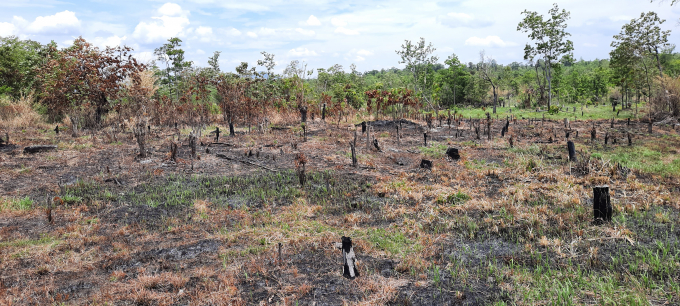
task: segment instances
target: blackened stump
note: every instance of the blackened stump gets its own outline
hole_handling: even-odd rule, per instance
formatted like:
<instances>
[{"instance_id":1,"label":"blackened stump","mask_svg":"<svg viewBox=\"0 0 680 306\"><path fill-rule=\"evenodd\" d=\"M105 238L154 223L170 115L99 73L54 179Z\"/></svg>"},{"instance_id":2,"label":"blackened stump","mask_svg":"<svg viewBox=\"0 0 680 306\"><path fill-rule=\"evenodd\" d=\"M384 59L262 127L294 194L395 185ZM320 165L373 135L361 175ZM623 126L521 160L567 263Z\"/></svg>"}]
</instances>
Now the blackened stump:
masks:
<instances>
[{"instance_id":1,"label":"blackened stump","mask_svg":"<svg viewBox=\"0 0 680 306\"><path fill-rule=\"evenodd\" d=\"M594 220L595 224L601 224L604 222L610 222L612 217L612 211L613 211L610 200L609 190L609 186L605 185L603 186L599 186L593 187L593 194L594 192L593 202Z\"/></svg>"},{"instance_id":2,"label":"blackened stump","mask_svg":"<svg viewBox=\"0 0 680 306\"><path fill-rule=\"evenodd\" d=\"M454 160L460 160L459 149L455 148L448 148L446 152L446 155L450 157L450 158Z\"/></svg>"},{"instance_id":3,"label":"blackened stump","mask_svg":"<svg viewBox=\"0 0 680 306\"><path fill-rule=\"evenodd\" d=\"M342 241L341 246L344 264L343 265L343 276L349 279L353 279L360 276L359 271L357 270L355 265L356 261L356 257L353 248L351 238L343 236L341 239Z\"/></svg>"},{"instance_id":4,"label":"blackened stump","mask_svg":"<svg viewBox=\"0 0 680 306\"><path fill-rule=\"evenodd\" d=\"M433 165L432 161L428 160L422 159L420 164L420 168L426 169L429 170L431 169Z\"/></svg>"},{"instance_id":5,"label":"blackened stump","mask_svg":"<svg viewBox=\"0 0 680 306\"><path fill-rule=\"evenodd\" d=\"M362 134L364 134L365 133L367 129L367 125L365 121L361 123L362 130Z\"/></svg>"},{"instance_id":6,"label":"blackened stump","mask_svg":"<svg viewBox=\"0 0 680 306\"><path fill-rule=\"evenodd\" d=\"M575 145L574 145L573 141L568 141L567 143L569 156L569 160L573 162L576 162L577 160L575 149Z\"/></svg>"}]
</instances>

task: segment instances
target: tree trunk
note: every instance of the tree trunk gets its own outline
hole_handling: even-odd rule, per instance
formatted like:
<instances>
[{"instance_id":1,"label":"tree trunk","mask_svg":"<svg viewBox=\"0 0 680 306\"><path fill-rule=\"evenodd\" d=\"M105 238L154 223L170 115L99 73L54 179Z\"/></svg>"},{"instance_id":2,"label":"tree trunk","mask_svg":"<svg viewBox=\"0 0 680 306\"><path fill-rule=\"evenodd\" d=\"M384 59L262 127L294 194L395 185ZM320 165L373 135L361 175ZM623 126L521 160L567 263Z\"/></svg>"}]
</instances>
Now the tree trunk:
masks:
<instances>
[{"instance_id":1,"label":"tree trunk","mask_svg":"<svg viewBox=\"0 0 680 306\"><path fill-rule=\"evenodd\" d=\"M568 141L567 145L568 145L569 160L573 162L576 162L577 160L574 143L572 141Z\"/></svg>"}]
</instances>

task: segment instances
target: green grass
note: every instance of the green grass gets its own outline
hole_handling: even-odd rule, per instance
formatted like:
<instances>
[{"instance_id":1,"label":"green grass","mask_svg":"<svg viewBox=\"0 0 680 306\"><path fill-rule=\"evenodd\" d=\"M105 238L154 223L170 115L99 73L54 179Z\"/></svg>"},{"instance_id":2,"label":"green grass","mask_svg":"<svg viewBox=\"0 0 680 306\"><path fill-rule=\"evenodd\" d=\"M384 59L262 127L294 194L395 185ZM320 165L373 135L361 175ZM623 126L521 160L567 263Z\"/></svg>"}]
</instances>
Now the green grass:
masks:
<instances>
[{"instance_id":1,"label":"green grass","mask_svg":"<svg viewBox=\"0 0 680 306\"><path fill-rule=\"evenodd\" d=\"M613 117L620 119L635 118L635 106L631 109L621 110L619 116L615 116L617 112L613 112L611 105L601 105L597 106L591 105L583 109L583 116L581 116L581 104L565 104L569 111L561 111L556 114L552 115L546 111L536 112L536 108L524 109L513 107L497 107L497 113L493 115L493 106L487 107L485 111L480 108L462 108L457 110L458 115L462 115L466 118L486 118L485 112L491 114L492 118L504 119L508 116L513 115L519 119L535 118L533 119L543 118L544 114L546 119L557 120L568 118L572 121L575 117L579 120L598 119L610 119ZM638 117L641 117L644 109L644 103L638 106L639 110ZM541 109L546 110L547 106L542 106ZM576 107L576 113L573 112L573 107ZM618 105L617 111L622 108ZM514 105L514 102L510 104Z\"/></svg>"},{"instance_id":2,"label":"green grass","mask_svg":"<svg viewBox=\"0 0 680 306\"><path fill-rule=\"evenodd\" d=\"M60 240L50 236L44 235L39 239L24 239L12 241L4 242L0 242L0 248L11 247L21 247L39 245L49 244L54 243L58 243Z\"/></svg>"},{"instance_id":3,"label":"green grass","mask_svg":"<svg viewBox=\"0 0 680 306\"><path fill-rule=\"evenodd\" d=\"M453 193L445 196L440 194L440 198L439 196L436 201L440 204L458 205L463 204L467 201L471 199L472 198L468 195L459 191L455 193Z\"/></svg>"},{"instance_id":4,"label":"green grass","mask_svg":"<svg viewBox=\"0 0 680 306\"><path fill-rule=\"evenodd\" d=\"M0 199L0 211L9 210L30 210L33 206L33 201L30 197L26 196L27 197L16 199L18 198L4 198Z\"/></svg>"},{"instance_id":5,"label":"green grass","mask_svg":"<svg viewBox=\"0 0 680 306\"><path fill-rule=\"evenodd\" d=\"M399 254L404 255L413 252L418 252L422 250L422 246L404 236L404 234L400 232L394 232L388 231L382 228L375 229L368 229L367 234L367 240L379 249L395 255Z\"/></svg>"},{"instance_id":6,"label":"green grass","mask_svg":"<svg viewBox=\"0 0 680 306\"><path fill-rule=\"evenodd\" d=\"M668 152L664 153L649 148L645 146L636 146L632 147L624 146L615 148L612 152L593 153L593 156L601 154L602 158L617 162L628 168L635 169L648 173L656 174L667 177L673 175L678 175L680 172L680 156Z\"/></svg>"},{"instance_id":7,"label":"green grass","mask_svg":"<svg viewBox=\"0 0 680 306\"><path fill-rule=\"evenodd\" d=\"M447 148L448 147L444 144L433 142L427 147L418 147L421 152L421 153L432 159L437 159L441 158L445 155Z\"/></svg>"}]
</instances>

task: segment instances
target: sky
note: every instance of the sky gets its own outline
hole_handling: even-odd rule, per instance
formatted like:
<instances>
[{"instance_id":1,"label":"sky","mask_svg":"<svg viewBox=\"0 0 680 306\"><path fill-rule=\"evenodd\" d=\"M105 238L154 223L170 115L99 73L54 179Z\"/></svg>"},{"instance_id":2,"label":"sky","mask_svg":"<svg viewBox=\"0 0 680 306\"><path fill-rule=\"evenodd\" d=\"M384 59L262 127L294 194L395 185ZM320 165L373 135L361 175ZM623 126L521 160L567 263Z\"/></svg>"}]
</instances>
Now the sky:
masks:
<instances>
[{"instance_id":1,"label":"sky","mask_svg":"<svg viewBox=\"0 0 680 306\"><path fill-rule=\"evenodd\" d=\"M500 63L523 62L524 46L530 41L525 33L516 31L524 10L534 11L546 16L554 1L526 0L394 1L355 0L336 1L328 0L179 0L175 1L117 0L79 1L57 0L1 0L0 5L0 36L14 35L44 43L54 40L61 47L69 46L75 38L80 36L100 47L122 45L134 47L136 57L145 62L154 59L153 51L172 37L180 37L187 59L199 66L207 66L208 58L216 51L221 51L220 66L223 71L232 71L242 61L254 66L263 51L274 54L277 65L275 71L280 73L291 60L307 63L307 69L327 68L339 63L348 71L352 63L360 71L403 66L396 52L406 40L417 41L422 37L436 48L435 55L443 62L449 55L456 54L462 62L478 62L481 50ZM680 44L680 5L670 6L670 0L651 3L647 0L563 0L557 4L571 13L567 29L574 44L574 58L588 60L607 58L614 35L619 33L623 25L644 12L655 11L666 21L661 28L671 31L669 43Z\"/></svg>"}]
</instances>

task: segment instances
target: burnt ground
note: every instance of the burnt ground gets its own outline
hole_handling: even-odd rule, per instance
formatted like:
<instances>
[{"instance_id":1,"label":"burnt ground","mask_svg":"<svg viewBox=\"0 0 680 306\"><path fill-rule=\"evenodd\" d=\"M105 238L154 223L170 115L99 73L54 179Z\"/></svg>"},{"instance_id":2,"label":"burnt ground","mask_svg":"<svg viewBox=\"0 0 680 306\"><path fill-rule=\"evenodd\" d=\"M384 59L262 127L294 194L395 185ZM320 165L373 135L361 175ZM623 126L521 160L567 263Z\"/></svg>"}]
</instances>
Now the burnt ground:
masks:
<instances>
[{"instance_id":1,"label":"burnt ground","mask_svg":"<svg viewBox=\"0 0 680 306\"><path fill-rule=\"evenodd\" d=\"M645 123L617 123L613 129L608 121L595 122L597 128L619 138L617 145L590 142L591 122L571 122L572 138L586 160L568 163L562 122L510 122L514 148L500 134L504 119L492 124L492 140L488 140L482 124L479 140L468 122L427 130L421 122L401 121L402 138L396 142L396 121L373 121L371 135L378 138L383 151L367 150L365 136L358 132L358 168L351 167L348 145L354 134L354 125L311 122L305 143L296 127L262 133L239 133L235 138L221 137L219 145L202 136L197 158L192 158L184 134L176 162L169 159L170 141L177 141L175 130L153 127L149 156L141 159L129 132L119 134L116 142L100 134L73 138L63 133L27 129L12 136L13 146L0 151L0 191L3 203L0 219L0 301L13 304L218 305L224 304L315 305L373 304L378 305L450 305L584 303L678 303L678 276L680 255L677 177L622 167L609 160L589 158L590 153L606 154L625 148L624 133L634 132L637 147L671 148L679 142L675 129L661 126L648 136ZM610 184L615 211L614 221L601 227L592 224L592 185ZM343 277L340 251L333 246L343 236L353 237L361 276L351 281ZM298 152L307 155L306 182L301 187L294 161ZM57 151L23 155L22 148L30 144L57 144ZM444 153L449 146L461 149L462 160L452 162ZM419 167L421 159L432 159L435 168L426 170ZM423 132L428 131L429 147L423 147ZM44 209L53 205L51 224ZM278 243L282 243L282 259L278 259ZM672 160L678 152L670 153L663 160ZM610 288L609 293L592 294Z\"/></svg>"}]
</instances>

